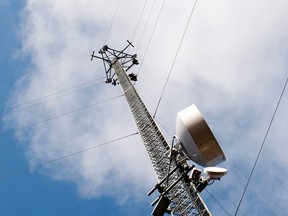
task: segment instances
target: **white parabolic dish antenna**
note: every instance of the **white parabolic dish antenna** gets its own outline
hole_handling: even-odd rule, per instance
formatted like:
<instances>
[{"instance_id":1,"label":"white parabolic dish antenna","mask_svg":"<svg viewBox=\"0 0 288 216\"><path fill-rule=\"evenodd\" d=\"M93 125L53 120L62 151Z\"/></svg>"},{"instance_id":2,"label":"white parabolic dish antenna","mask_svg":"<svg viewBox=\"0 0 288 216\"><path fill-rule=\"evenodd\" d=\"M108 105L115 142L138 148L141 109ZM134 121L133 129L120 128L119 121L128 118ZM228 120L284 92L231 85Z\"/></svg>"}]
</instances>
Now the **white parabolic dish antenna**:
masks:
<instances>
[{"instance_id":1,"label":"white parabolic dish antenna","mask_svg":"<svg viewBox=\"0 0 288 216\"><path fill-rule=\"evenodd\" d=\"M177 113L176 126L176 136L179 138L181 147L182 147L184 152L187 156L190 159L196 163L204 167L211 166L215 166L222 162L226 160L225 156L222 150L210 129L203 117L195 105L192 105Z\"/></svg>"}]
</instances>

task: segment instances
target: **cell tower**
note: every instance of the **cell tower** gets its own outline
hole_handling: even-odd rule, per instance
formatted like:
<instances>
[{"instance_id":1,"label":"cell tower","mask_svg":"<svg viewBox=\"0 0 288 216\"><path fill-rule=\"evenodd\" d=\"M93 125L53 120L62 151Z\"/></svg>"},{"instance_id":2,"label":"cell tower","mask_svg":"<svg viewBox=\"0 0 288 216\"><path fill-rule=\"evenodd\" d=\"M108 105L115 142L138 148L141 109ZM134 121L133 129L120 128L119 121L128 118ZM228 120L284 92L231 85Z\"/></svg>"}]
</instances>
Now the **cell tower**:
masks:
<instances>
[{"instance_id":1,"label":"cell tower","mask_svg":"<svg viewBox=\"0 0 288 216\"><path fill-rule=\"evenodd\" d=\"M228 172L225 168L209 167L205 166L214 166L225 160L225 156L205 121L195 105L193 105L178 113L176 125L176 134L173 138L172 145L169 146L136 90L132 82L137 81L137 75L127 72L132 66L138 64L137 55L133 55L126 53L127 48L134 45L127 40L128 44L123 50L119 51L111 48L106 45L98 52L99 56L95 55L95 51L91 54L91 59L96 58L103 60L106 76L106 83L110 83L114 85L120 84L141 136L157 176L158 182L152 190L147 194L150 195L158 189L159 195L155 201L150 205L155 207L151 215L158 216L162 216L166 213L173 215L193 215L210 216L211 214L201 197L200 192L212 181L219 179ZM191 160L205 167L204 171L206 175L202 175L202 172L193 165L187 164L187 160Z\"/></svg>"}]
</instances>

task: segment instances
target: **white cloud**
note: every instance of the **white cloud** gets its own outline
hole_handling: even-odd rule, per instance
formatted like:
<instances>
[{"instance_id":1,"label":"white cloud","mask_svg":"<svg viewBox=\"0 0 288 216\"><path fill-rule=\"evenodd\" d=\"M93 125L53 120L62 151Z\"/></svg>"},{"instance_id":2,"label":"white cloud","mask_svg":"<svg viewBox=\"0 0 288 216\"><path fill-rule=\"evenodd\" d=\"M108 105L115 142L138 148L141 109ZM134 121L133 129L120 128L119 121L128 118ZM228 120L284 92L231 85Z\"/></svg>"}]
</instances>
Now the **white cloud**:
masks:
<instances>
[{"instance_id":1,"label":"white cloud","mask_svg":"<svg viewBox=\"0 0 288 216\"><path fill-rule=\"evenodd\" d=\"M170 134L174 132L175 113L193 103L199 106L226 153L228 162L223 165L230 167L229 175L218 184L227 194L226 205L231 200L237 204L246 180L239 180L238 171L247 178L264 136L286 77L287 37L287 3L283 1L272 2L268 1L255 2L247 1L230 2L222 1L199 1L175 65L157 115L157 120L164 123ZM26 9L23 13L23 52L31 55L31 62L38 68L100 48L103 44L118 1L92 1L88 0L79 2L61 1L42 1L28 0ZM44 171L53 178L75 183L82 197L99 197L105 194L112 197L116 194L123 194L124 189L127 196L117 200L120 203L131 197L142 199L145 195L145 190L151 186L155 180L144 148L139 137L125 140L57 163L57 166L50 166ZM123 98L105 103L25 130L22 134L28 160L32 164L40 163L56 157L135 132L135 126ZM176 2L166 2L161 16L140 72L139 81L136 86L150 109L153 113L170 68L193 2L185 1L180 4ZM271 131L251 184L255 186L257 193L251 192L248 199L244 199L241 211L248 213L248 208L257 209L261 195L267 203L273 197L271 206L275 207L280 215L288 210L285 204L287 200L281 188L287 188L288 184L284 180L287 175L284 168L287 161L285 145L286 135L285 129L287 116L284 109L279 109L278 118ZM89 54L37 71L26 77L16 86L12 101L20 104L28 100L50 94L82 82L102 77L105 73L100 61L89 62ZM119 91L111 86L101 85L83 92L45 103L32 109L28 109L6 118L6 123L18 128L48 118L118 95ZM144 2L122 1L107 40L108 45L121 49L125 44L126 39L131 39ZM149 2L135 38L140 62L142 58L161 4L157 2L141 44L137 44L140 38L152 1ZM281 106L287 106L286 93ZM251 199L255 200L255 207L248 203ZM218 205L212 202L212 211ZM143 197L137 197L139 189ZM278 172L277 183L273 183ZM266 186L271 182L271 188Z\"/></svg>"}]
</instances>

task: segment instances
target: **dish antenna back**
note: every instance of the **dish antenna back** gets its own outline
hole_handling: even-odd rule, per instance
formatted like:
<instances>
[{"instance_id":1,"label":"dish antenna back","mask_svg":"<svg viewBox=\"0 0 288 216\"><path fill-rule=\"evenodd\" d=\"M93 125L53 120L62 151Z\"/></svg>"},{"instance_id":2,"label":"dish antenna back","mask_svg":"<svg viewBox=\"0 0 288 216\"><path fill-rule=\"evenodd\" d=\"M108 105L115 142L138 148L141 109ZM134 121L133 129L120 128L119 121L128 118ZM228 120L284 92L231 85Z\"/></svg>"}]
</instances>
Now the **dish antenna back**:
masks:
<instances>
[{"instance_id":1,"label":"dish antenna back","mask_svg":"<svg viewBox=\"0 0 288 216\"><path fill-rule=\"evenodd\" d=\"M176 126L176 135L180 142L182 148L187 157L196 163L204 167L211 166L215 166L226 160L225 156L222 150L214 136L205 120L195 105L194 104L177 113Z\"/></svg>"}]
</instances>

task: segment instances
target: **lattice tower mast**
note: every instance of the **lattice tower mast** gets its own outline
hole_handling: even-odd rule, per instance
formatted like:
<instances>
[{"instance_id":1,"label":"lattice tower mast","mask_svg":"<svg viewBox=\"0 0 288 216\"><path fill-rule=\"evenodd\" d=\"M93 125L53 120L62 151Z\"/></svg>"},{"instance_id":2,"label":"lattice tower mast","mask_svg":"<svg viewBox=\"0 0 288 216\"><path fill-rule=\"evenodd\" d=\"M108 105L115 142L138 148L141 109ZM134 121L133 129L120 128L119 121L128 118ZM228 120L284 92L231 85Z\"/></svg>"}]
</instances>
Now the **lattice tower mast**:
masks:
<instances>
[{"instance_id":1,"label":"lattice tower mast","mask_svg":"<svg viewBox=\"0 0 288 216\"><path fill-rule=\"evenodd\" d=\"M188 180L188 174L194 166L189 166L186 162L187 158L183 155L179 155L175 157L171 154L167 154L171 149L156 124L140 97L131 81L137 81L137 76L131 72L128 76L126 72L135 64L139 64L136 59L136 55L131 55L125 52L128 47L133 45L128 41L129 45L124 50L119 51L109 48L106 44L98 53L102 56L94 56L95 52L92 53L91 61L95 57L103 60L106 73L106 83L111 83L114 85L120 84L122 88L123 92L135 121L144 144L158 179L158 182L152 192L157 189L161 194L154 204L160 200L161 196L167 197L171 202L167 211L172 215L197 215L210 216L211 214L205 204L192 182ZM114 68L115 73L111 72Z\"/></svg>"}]
</instances>

